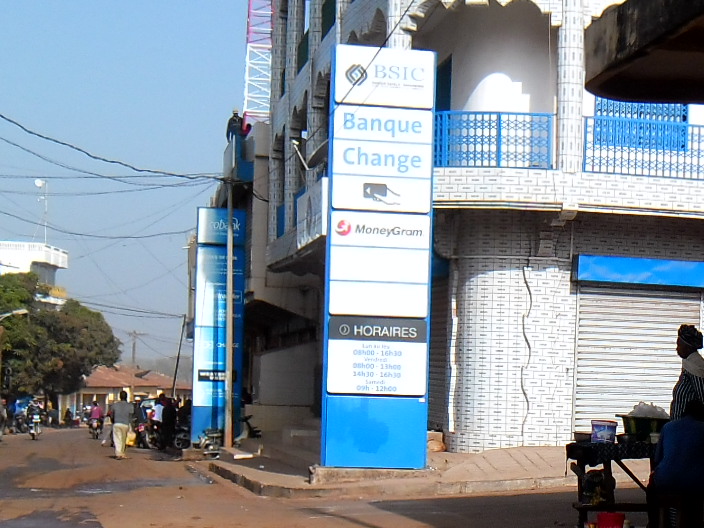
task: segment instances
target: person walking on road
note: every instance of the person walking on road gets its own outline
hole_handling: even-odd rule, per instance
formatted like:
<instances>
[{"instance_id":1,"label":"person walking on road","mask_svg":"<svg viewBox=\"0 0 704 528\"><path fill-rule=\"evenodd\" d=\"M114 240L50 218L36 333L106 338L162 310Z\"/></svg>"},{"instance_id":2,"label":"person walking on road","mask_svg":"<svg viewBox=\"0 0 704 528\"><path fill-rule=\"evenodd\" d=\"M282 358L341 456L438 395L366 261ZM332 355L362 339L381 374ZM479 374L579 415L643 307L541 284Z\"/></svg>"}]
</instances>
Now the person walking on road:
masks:
<instances>
[{"instance_id":1,"label":"person walking on road","mask_svg":"<svg viewBox=\"0 0 704 528\"><path fill-rule=\"evenodd\" d=\"M7 413L7 407L5 398L0 398L0 441L2 441L2 437L6 426L8 416Z\"/></svg>"},{"instance_id":2,"label":"person walking on road","mask_svg":"<svg viewBox=\"0 0 704 528\"><path fill-rule=\"evenodd\" d=\"M127 392L123 390L119 392L119 400L112 405L109 413L112 423L113 438L115 453L115 459L119 460L126 459L125 452L127 436L134 411L134 406L127 402Z\"/></svg>"}]
</instances>

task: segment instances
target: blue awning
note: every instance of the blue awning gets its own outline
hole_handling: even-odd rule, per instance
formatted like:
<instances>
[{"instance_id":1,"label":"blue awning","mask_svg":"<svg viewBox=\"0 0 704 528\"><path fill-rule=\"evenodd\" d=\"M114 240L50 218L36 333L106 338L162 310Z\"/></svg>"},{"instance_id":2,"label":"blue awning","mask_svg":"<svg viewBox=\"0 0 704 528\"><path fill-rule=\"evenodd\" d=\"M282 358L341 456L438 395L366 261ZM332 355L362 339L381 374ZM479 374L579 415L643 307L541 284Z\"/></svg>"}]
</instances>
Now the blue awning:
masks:
<instances>
[{"instance_id":1,"label":"blue awning","mask_svg":"<svg viewBox=\"0 0 704 528\"><path fill-rule=\"evenodd\" d=\"M609 256L579 255L576 259L574 271L574 277L576 281L631 284L673 286L697 288L704 288L704 262L628 257Z\"/></svg>"}]
</instances>

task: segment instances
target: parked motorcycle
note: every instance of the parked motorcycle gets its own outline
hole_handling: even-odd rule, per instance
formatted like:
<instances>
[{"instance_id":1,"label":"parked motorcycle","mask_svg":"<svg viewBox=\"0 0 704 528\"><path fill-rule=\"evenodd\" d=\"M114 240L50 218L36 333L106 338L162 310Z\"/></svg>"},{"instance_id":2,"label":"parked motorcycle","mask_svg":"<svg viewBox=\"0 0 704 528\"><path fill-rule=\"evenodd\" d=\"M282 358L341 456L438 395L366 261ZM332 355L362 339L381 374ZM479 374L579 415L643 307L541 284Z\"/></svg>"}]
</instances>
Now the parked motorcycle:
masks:
<instances>
[{"instance_id":1,"label":"parked motorcycle","mask_svg":"<svg viewBox=\"0 0 704 528\"><path fill-rule=\"evenodd\" d=\"M42 431L41 416L39 412L33 412L30 417L30 421L28 425L28 431L30 435L32 440L37 440Z\"/></svg>"},{"instance_id":2,"label":"parked motorcycle","mask_svg":"<svg viewBox=\"0 0 704 528\"><path fill-rule=\"evenodd\" d=\"M91 418L89 422L89 432L92 438L97 439L101 436L103 429L103 423L101 419L95 418Z\"/></svg>"},{"instance_id":3,"label":"parked motorcycle","mask_svg":"<svg viewBox=\"0 0 704 528\"><path fill-rule=\"evenodd\" d=\"M27 416L23 413L19 413L14 415L14 421L13 430L17 433L28 433L29 429L27 421Z\"/></svg>"},{"instance_id":4,"label":"parked motorcycle","mask_svg":"<svg viewBox=\"0 0 704 528\"><path fill-rule=\"evenodd\" d=\"M234 445L239 448L241 441L247 438L261 438L261 430L254 426L250 424L249 420L252 418L252 415L247 415L238 419L242 424L242 429L240 433L234 438Z\"/></svg>"},{"instance_id":5,"label":"parked motorcycle","mask_svg":"<svg viewBox=\"0 0 704 528\"><path fill-rule=\"evenodd\" d=\"M144 422L135 424L134 429L136 436L136 446L140 448L149 449L156 448L156 437L154 432L148 423Z\"/></svg>"},{"instance_id":6,"label":"parked motorcycle","mask_svg":"<svg viewBox=\"0 0 704 528\"><path fill-rule=\"evenodd\" d=\"M220 452L220 448L222 447L223 439L223 431L220 429L206 429L199 437L199 441L193 446L203 450L203 455L210 458L219 458Z\"/></svg>"},{"instance_id":7,"label":"parked motorcycle","mask_svg":"<svg viewBox=\"0 0 704 528\"><path fill-rule=\"evenodd\" d=\"M181 450L189 448L191 444L190 437L190 426L183 424L177 424L176 427L174 436L173 445L176 449L181 449Z\"/></svg>"}]
</instances>

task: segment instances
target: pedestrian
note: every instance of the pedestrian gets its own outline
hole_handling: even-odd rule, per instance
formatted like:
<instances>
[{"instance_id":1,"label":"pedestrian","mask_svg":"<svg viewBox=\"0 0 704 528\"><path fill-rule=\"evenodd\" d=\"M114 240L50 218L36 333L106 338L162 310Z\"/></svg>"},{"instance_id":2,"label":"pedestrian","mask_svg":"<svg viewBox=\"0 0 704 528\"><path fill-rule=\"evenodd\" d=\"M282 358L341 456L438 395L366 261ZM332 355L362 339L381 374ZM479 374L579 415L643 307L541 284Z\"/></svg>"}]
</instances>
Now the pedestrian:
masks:
<instances>
[{"instance_id":1,"label":"pedestrian","mask_svg":"<svg viewBox=\"0 0 704 528\"><path fill-rule=\"evenodd\" d=\"M693 325L684 324L679 327L676 349L679 356L682 360L682 368L680 376L673 390L673 398L670 411L670 418L675 421L683 416L685 407L689 401L696 399L704 403L704 359L698 352L703 346L703 337L701 332Z\"/></svg>"},{"instance_id":2,"label":"pedestrian","mask_svg":"<svg viewBox=\"0 0 704 528\"><path fill-rule=\"evenodd\" d=\"M242 117L238 115L238 110L234 110L232 115L229 119L227 125L226 136L228 144L236 134L240 134L242 129Z\"/></svg>"},{"instance_id":3,"label":"pedestrian","mask_svg":"<svg viewBox=\"0 0 704 528\"><path fill-rule=\"evenodd\" d=\"M0 441L2 441L2 437L7 423L8 414L7 413L7 403L4 397L0 399Z\"/></svg>"},{"instance_id":4,"label":"pedestrian","mask_svg":"<svg viewBox=\"0 0 704 528\"><path fill-rule=\"evenodd\" d=\"M164 393L160 393L150 415L150 421L156 437L158 448L163 450L166 446L162 420L163 420L163 412L165 405L165 401L166 397Z\"/></svg>"},{"instance_id":5,"label":"pedestrian","mask_svg":"<svg viewBox=\"0 0 704 528\"><path fill-rule=\"evenodd\" d=\"M134 410L134 406L127 402L127 392L123 390L119 392L119 401L112 404L109 413L112 423L112 431L115 453L115 459L120 460L127 458L125 455L127 437Z\"/></svg>"},{"instance_id":6,"label":"pedestrian","mask_svg":"<svg viewBox=\"0 0 704 528\"><path fill-rule=\"evenodd\" d=\"M70 408L71 407L66 407L65 412L63 418L63 423L65 427L73 427L73 414Z\"/></svg>"},{"instance_id":7,"label":"pedestrian","mask_svg":"<svg viewBox=\"0 0 704 528\"><path fill-rule=\"evenodd\" d=\"M660 509L664 498L669 503L674 497L684 521L680 526L702 526L702 501L704 497L704 422L704 402L694 399L686 403L683 417L665 424L661 431L652 464L653 468L647 490L649 528L658 528Z\"/></svg>"},{"instance_id":8,"label":"pedestrian","mask_svg":"<svg viewBox=\"0 0 704 528\"><path fill-rule=\"evenodd\" d=\"M182 406L179 407L177 413L177 423L183 426L190 426L192 406L192 399L186 399Z\"/></svg>"},{"instance_id":9,"label":"pedestrian","mask_svg":"<svg viewBox=\"0 0 704 528\"><path fill-rule=\"evenodd\" d=\"M162 413L162 422L163 438L162 449L172 445L175 433L177 418L177 409L172 399L170 398L164 398L164 407Z\"/></svg>"}]
</instances>

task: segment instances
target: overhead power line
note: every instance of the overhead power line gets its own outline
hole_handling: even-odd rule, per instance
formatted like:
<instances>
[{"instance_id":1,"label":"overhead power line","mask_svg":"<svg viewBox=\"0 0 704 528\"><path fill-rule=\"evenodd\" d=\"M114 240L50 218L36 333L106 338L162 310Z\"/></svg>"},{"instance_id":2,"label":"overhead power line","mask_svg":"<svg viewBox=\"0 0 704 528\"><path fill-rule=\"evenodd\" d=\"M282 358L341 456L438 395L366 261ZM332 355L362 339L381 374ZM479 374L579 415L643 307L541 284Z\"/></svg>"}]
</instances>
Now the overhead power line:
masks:
<instances>
[{"instance_id":1,"label":"overhead power line","mask_svg":"<svg viewBox=\"0 0 704 528\"><path fill-rule=\"evenodd\" d=\"M51 230L65 234L76 236L92 238L112 240L117 239L143 239L174 235L182 235L193 231L193 228L177 231L164 232L142 235L123 235L119 236L103 235L88 233L81 233L63 229L54 225L50 225L48 226ZM42 226L45 224L26 219L16 215L2 211L0 211L0 214L37 226Z\"/></svg>"},{"instance_id":2,"label":"overhead power line","mask_svg":"<svg viewBox=\"0 0 704 528\"><path fill-rule=\"evenodd\" d=\"M0 119L12 124L28 134L53 143L69 148L87 156L92 159L106 163L118 165L129 169L136 172L190 179L198 178L200 176L193 176L186 174L182 174L159 170L147 169L140 168L125 162L120 161L107 158L93 154L86 150L70 143L36 132L26 127L20 123L0 113Z\"/></svg>"},{"instance_id":3,"label":"overhead power line","mask_svg":"<svg viewBox=\"0 0 704 528\"><path fill-rule=\"evenodd\" d=\"M153 310L148 310L139 308L121 307L122 306L109 305L95 302L80 300L81 304L88 306L93 306L101 308L105 308L138 314L147 315L152 315L173 318L179 318L183 317L183 314L175 314Z\"/></svg>"}]
</instances>

